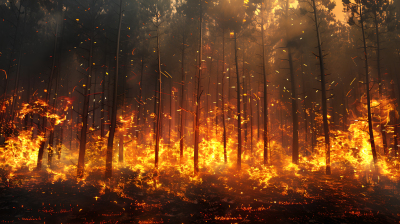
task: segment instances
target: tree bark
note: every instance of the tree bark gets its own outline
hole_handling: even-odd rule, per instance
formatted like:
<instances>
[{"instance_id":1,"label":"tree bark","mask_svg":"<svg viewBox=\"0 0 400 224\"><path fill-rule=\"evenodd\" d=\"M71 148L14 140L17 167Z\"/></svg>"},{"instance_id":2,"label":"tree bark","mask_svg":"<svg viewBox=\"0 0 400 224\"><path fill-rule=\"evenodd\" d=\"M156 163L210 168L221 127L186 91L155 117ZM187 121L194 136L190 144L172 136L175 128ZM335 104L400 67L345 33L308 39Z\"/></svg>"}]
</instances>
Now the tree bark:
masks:
<instances>
[{"instance_id":1,"label":"tree bark","mask_svg":"<svg viewBox=\"0 0 400 224\"><path fill-rule=\"evenodd\" d=\"M108 71L107 56L107 52L105 49L105 64L106 68L103 75L102 84L102 88L101 105L101 119L100 136L102 140L105 136L105 101L105 97L106 75L108 75ZM107 43L106 44L107 46Z\"/></svg>"},{"instance_id":2,"label":"tree bark","mask_svg":"<svg viewBox=\"0 0 400 224\"><path fill-rule=\"evenodd\" d=\"M202 91L201 88L202 63L202 11L202 0L200 0L200 18L199 31L200 35L199 44L199 72L197 82L196 108L195 127L194 158L194 174L198 176L199 170L198 162L199 144L200 138L199 134L200 124L200 107Z\"/></svg>"},{"instance_id":3,"label":"tree bark","mask_svg":"<svg viewBox=\"0 0 400 224\"><path fill-rule=\"evenodd\" d=\"M237 161L237 168L239 172L241 169L241 161L242 147L242 143L241 116L241 112L240 91L241 87L240 82L240 77L238 64L237 45L237 37L236 30L234 34L235 48L235 61L237 80L237 108L238 124L237 128L238 142Z\"/></svg>"},{"instance_id":4,"label":"tree bark","mask_svg":"<svg viewBox=\"0 0 400 224\"><path fill-rule=\"evenodd\" d=\"M119 22L117 38L116 55L116 69L114 78L113 99L112 112L111 123L108 141L107 147L106 158L106 168L105 177L106 179L111 178L112 174L112 163L114 139L116 127L117 119L117 111L118 89L118 85L119 67L119 63L120 41L121 33L122 19L123 15L122 12L122 8L123 0L120 0Z\"/></svg>"},{"instance_id":5,"label":"tree bark","mask_svg":"<svg viewBox=\"0 0 400 224\"><path fill-rule=\"evenodd\" d=\"M160 53L159 26L159 14L157 9L157 16L156 14L157 24L157 45L158 65L158 71L159 85L158 102L157 121L155 133L156 137L155 156L155 168L158 169L159 161L159 145L160 137L161 133L160 133L162 118L162 105L161 107L162 101L162 93L161 95L162 89L161 62Z\"/></svg>"},{"instance_id":6,"label":"tree bark","mask_svg":"<svg viewBox=\"0 0 400 224\"><path fill-rule=\"evenodd\" d=\"M292 155L292 163L297 164L299 163L299 153L298 124L297 103L297 96L296 91L295 76L293 66L292 51L291 42L289 34L289 16L288 12L289 8L289 1L287 1L286 6L286 22L285 26L286 30L286 37L288 53L288 57L290 73L291 85L291 90L292 112L292 119L293 127L292 132L293 130Z\"/></svg>"},{"instance_id":7,"label":"tree bark","mask_svg":"<svg viewBox=\"0 0 400 224\"><path fill-rule=\"evenodd\" d=\"M319 29L318 19L316 7L315 2L315 0L312 0L314 15L315 26L317 35L318 46L319 56L318 56L320 64L321 84L322 100L323 118L323 122L325 139L326 161L326 174L329 175L331 174L330 159L330 142L329 129L328 116L327 105L325 79L325 74L323 57L324 57L322 52L321 39Z\"/></svg>"},{"instance_id":8,"label":"tree bark","mask_svg":"<svg viewBox=\"0 0 400 224\"><path fill-rule=\"evenodd\" d=\"M143 81L144 65L144 57L142 54L141 63L141 76L139 86L139 93L138 112L136 125L137 127L135 131L137 133L135 133L137 141L139 140L139 133L141 133L137 130L140 128L141 114L141 106L143 102L142 97L142 85Z\"/></svg>"},{"instance_id":9,"label":"tree bark","mask_svg":"<svg viewBox=\"0 0 400 224\"><path fill-rule=\"evenodd\" d=\"M51 168L52 166L52 159L54 152L54 135L56 127L56 126L54 123L54 119L52 119L51 126L49 141L48 148L48 167ZM57 77L56 80L56 84L54 96L53 103L53 107L55 110L56 112L57 108L57 98L59 86L59 80L57 80L61 77ZM56 141L56 150L58 146ZM57 70L58 68L60 66L57 66Z\"/></svg>"},{"instance_id":10,"label":"tree bark","mask_svg":"<svg viewBox=\"0 0 400 224\"><path fill-rule=\"evenodd\" d=\"M92 70L93 60L93 30L91 31L90 40L89 60L88 75L84 92L84 101L82 117L82 125L80 141L79 152L77 175L78 178L82 178L84 174L85 155L86 149L87 135L88 121L89 105L89 101L90 97L88 93L90 91L91 83Z\"/></svg>"},{"instance_id":11,"label":"tree bark","mask_svg":"<svg viewBox=\"0 0 400 224\"><path fill-rule=\"evenodd\" d=\"M119 163L123 163L124 159L124 131L123 124L121 124L121 126L119 129L119 146L118 161ZM121 97L122 97L121 112L121 117L124 118L125 102L125 91L126 79L126 75L123 75L122 78L123 84L122 89L123 93Z\"/></svg>"},{"instance_id":12,"label":"tree bark","mask_svg":"<svg viewBox=\"0 0 400 224\"><path fill-rule=\"evenodd\" d=\"M304 122L304 126L305 140L304 144L305 156L309 155L308 154L308 129L307 114L306 91L305 85L306 87L305 80L305 74L303 70L303 55L301 55L301 67L303 91L303 102Z\"/></svg>"},{"instance_id":13,"label":"tree bark","mask_svg":"<svg viewBox=\"0 0 400 224\"><path fill-rule=\"evenodd\" d=\"M185 34L183 31L182 42L182 49L181 68L181 91L180 110L180 164L183 164L184 148L184 109L183 111L184 105L184 97L185 77L184 65L185 57Z\"/></svg>"},{"instance_id":14,"label":"tree bark","mask_svg":"<svg viewBox=\"0 0 400 224\"><path fill-rule=\"evenodd\" d=\"M53 58L52 67L49 79L46 95L46 102L49 103L50 98L51 88L53 80L53 78L56 66L56 61L55 61L57 50L58 39L57 32L56 33L54 41ZM41 133L44 137L44 140L40 143L38 155L37 168L39 170L41 170L45 144L46 142L46 132L47 132L46 128L47 124L47 120L46 116L43 116L42 121L42 129ZM56 24L56 32L58 29L58 21ZM44 114L48 113L47 112L47 108L45 108Z\"/></svg>"},{"instance_id":15,"label":"tree bark","mask_svg":"<svg viewBox=\"0 0 400 224\"><path fill-rule=\"evenodd\" d=\"M377 163L377 159L376 148L374 138L373 127L372 120L371 105L370 100L371 102L370 92L369 87L370 89L369 82L369 75L368 58L366 40L364 28L363 11L362 12L363 7L361 4L360 9L360 21L362 30L363 42L364 55L365 63L365 69L366 89L367 100L368 116L368 121L370 140L372 153L374 162L375 170L378 171Z\"/></svg>"},{"instance_id":16,"label":"tree bark","mask_svg":"<svg viewBox=\"0 0 400 224\"><path fill-rule=\"evenodd\" d=\"M381 61L380 54L380 42L379 23L377 19L377 13L375 9L374 12L374 20L376 37L377 51L377 65L378 79L379 99L379 111L380 111L379 115L380 123L380 131L382 135L382 138L384 153L386 157L388 154L387 140L386 131L386 126L384 122L382 122L381 112L384 110L383 107L382 101L383 97L382 81L381 74L381 70L380 59Z\"/></svg>"},{"instance_id":17,"label":"tree bark","mask_svg":"<svg viewBox=\"0 0 400 224\"><path fill-rule=\"evenodd\" d=\"M5 83L2 106L5 108L1 113L0 121L1 129L0 131L6 134L4 126L8 124L7 119L7 113L6 104L7 96L8 84L9 80L8 77L6 77L5 82ZM20 25L21 10L22 4L20 4L18 10L17 23L15 29L15 35L13 41L12 47L10 55L10 58L7 71L6 74L6 76L9 76L11 67L12 67L13 57L14 52L17 45L17 41L19 25Z\"/></svg>"},{"instance_id":18,"label":"tree bark","mask_svg":"<svg viewBox=\"0 0 400 224\"><path fill-rule=\"evenodd\" d=\"M223 135L224 153L224 162L226 165L227 161L227 141L226 130L225 111L225 102L224 91L225 77L226 73L225 68L225 31L224 28L222 32L223 38L223 58L222 81L221 86L222 84L222 112L223 130Z\"/></svg>"},{"instance_id":19,"label":"tree bark","mask_svg":"<svg viewBox=\"0 0 400 224\"><path fill-rule=\"evenodd\" d=\"M375 170L378 171L377 162L378 164L378 158L377 158L375 145L374 132L372 124L371 102L371 98L369 88L369 75L368 60L367 45L365 36L364 25L363 10L362 12L363 7L361 4L360 9L360 20L362 33L363 37L364 49L365 71L366 90L367 96L368 119L368 125L369 135L371 146L372 154L374 161Z\"/></svg>"},{"instance_id":20,"label":"tree bark","mask_svg":"<svg viewBox=\"0 0 400 224\"><path fill-rule=\"evenodd\" d=\"M63 135L64 129L61 125L60 130L60 135L58 139L59 139L59 142L57 146L57 150L58 160L62 159L61 158L61 156L63 141L63 137L64 137Z\"/></svg>"},{"instance_id":21,"label":"tree bark","mask_svg":"<svg viewBox=\"0 0 400 224\"><path fill-rule=\"evenodd\" d=\"M394 142L394 150L395 158L397 158L398 154L399 145L398 140L398 132L397 115L397 111L395 106L393 115L394 114L393 118L394 128L393 138ZM392 83L392 99L395 103L396 102L395 89L395 85L393 80ZM395 104L396 106L396 103Z\"/></svg>"},{"instance_id":22,"label":"tree bark","mask_svg":"<svg viewBox=\"0 0 400 224\"><path fill-rule=\"evenodd\" d=\"M262 15L261 13L262 21L261 27L262 45L262 56L263 64L262 62L263 68L262 66L263 70L262 72L264 80L264 111L263 109L264 115L264 130L263 134L264 148L264 165L266 165L269 163L268 152L268 123L269 119L268 114L268 83L266 71L265 58L265 54L264 25L264 9L265 7L263 2L261 7Z\"/></svg>"}]
</instances>

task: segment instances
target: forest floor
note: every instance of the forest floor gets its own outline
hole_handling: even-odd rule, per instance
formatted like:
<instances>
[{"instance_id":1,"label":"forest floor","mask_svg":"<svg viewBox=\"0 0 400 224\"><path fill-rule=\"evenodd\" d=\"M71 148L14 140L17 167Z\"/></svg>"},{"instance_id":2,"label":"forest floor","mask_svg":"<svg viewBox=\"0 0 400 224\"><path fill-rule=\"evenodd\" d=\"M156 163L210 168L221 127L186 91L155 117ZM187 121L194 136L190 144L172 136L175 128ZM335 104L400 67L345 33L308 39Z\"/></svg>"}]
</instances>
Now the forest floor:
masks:
<instances>
[{"instance_id":1,"label":"forest floor","mask_svg":"<svg viewBox=\"0 0 400 224\"><path fill-rule=\"evenodd\" d=\"M33 172L29 175L25 174L16 175L8 180L3 177L0 187L0 223L127 223L400 223L400 184L392 182L383 178L376 182L372 178L360 177L354 178L354 174L326 176L321 173L305 173L294 176L283 176L272 178L267 186L259 187L252 181L240 176L227 178L222 181L218 175L201 174L202 181L187 184L179 187L179 192L166 188L154 189L150 190L143 186L139 186L133 181L126 181L136 179L136 173L122 170L115 186L123 191L104 190L104 183L90 184L71 180L45 181L50 177L45 173ZM160 176L158 181L166 186L174 186L174 177Z\"/></svg>"}]
</instances>

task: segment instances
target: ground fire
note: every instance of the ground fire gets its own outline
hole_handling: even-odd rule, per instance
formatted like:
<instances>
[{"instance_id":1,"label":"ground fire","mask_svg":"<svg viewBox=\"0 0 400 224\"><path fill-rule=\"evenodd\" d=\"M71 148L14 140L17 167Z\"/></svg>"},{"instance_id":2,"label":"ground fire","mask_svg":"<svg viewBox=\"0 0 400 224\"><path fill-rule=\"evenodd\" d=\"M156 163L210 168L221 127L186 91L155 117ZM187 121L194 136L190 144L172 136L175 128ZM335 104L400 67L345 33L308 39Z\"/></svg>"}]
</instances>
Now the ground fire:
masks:
<instances>
[{"instance_id":1,"label":"ground fire","mask_svg":"<svg viewBox=\"0 0 400 224\"><path fill-rule=\"evenodd\" d=\"M0 0L0 90L0 223L400 223L400 170L399 147L400 53L399 2L379 0L344 1L336 0L185 0L39 0Z\"/></svg>"}]
</instances>

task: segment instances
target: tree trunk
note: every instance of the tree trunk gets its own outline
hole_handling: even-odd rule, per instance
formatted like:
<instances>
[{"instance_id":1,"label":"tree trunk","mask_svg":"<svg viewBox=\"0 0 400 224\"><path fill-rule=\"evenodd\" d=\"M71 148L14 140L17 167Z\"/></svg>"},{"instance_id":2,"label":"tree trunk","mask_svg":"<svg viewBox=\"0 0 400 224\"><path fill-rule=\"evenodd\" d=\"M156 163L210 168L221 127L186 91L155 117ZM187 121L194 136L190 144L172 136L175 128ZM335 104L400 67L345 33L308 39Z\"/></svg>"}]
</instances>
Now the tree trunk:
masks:
<instances>
[{"instance_id":1,"label":"tree trunk","mask_svg":"<svg viewBox=\"0 0 400 224\"><path fill-rule=\"evenodd\" d=\"M323 117L324 133L325 137L326 161L326 174L329 175L331 174L330 159L330 142L329 129L328 116L327 105L325 79L324 63L323 58L324 56L322 52L321 40L320 36L318 20L317 12L315 2L315 0L312 0L314 15L314 19L317 36L318 46L319 56L318 56L320 64L321 81L322 103Z\"/></svg>"},{"instance_id":2,"label":"tree trunk","mask_svg":"<svg viewBox=\"0 0 400 224\"><path fill-rule=\"evenodd\" d=\"M122 18L123 17L122 10L123 5L122 7L123 0L120 0L119 22L117 38L116 57L116 68L114 80L113 99L112 111L111 124L108 141L107 147L106 158L106 168L105 177L106 179L111 178L112 174L112 159L115 132L116 128L117 116L117 110L118 88L118 83L119 67L119 63L120 41L121 34Z\"/></svg>"},{"instance_id":3,"label":"tree trunk","mask_svg":"<svg viewBox=\"0 0 400 224\"><path fill-rule=\"evenodd\" d=\"M61 158L61 156L63 141L63 135L64 129L61 125L60 130L60 135L58 139L59 139L59 141L57 146L57 150L58 160L62 159Z\"/></svg>"},{"instance_id":4,"label":"tree trunk","mask_svg":"<svg viewBox=\"0 0 400 224\"><path fill-rule=\"evenodd\" d=\"M14 88L14 91L12 103L12 112L11 123L13 127L14 122L16 107L15 109L17 102L16 104L17 99L19 82L19 78L20 74L22 57L23 56L22 52L24 44L25 30L26 26L27 14L24 15L24 23L21 40L20 47L18 62L16 76ZM25 13L26 13L26 9L25 8Z\"/></svg>"},{"instance_id":5,"label":"tree trunk","mask_svg":"<svg viewBox=\"0 0 400 224\"><path fill-rule=\"evenodd\" d=\"M299 151L298 146L299 148L298 129L298 124L297 103L297 96L296 91L295 76L293 66L292 51L291 42L289 34L289 16L288 12L289 8L289 1L287 1L286 6L286 22L285 26L286 30L286 37L288 53L288 57L290 73L291 85L291 90L292 112L293 132L292 153L292 163L297 164L299 163Z\"/></svg>"},{"instance_id":6,"label":"tree trunk","mask_svg":"<svg viewBox=\"0 0 400 224\"><path fill-rule=\"evenodd\" d=\"M260 106L261 100L258 94L257 94L257 122L257 142L261 141L260 140L260 116L261 118L260 111ZM266 156L268 156L267 153L266 155L264 150L264 163L265 161ZM258 93L260 92L260 84L258 84Z\"/></svg>"},{"instance_id":7,"label":"tree trunk","mask_svg":"<svg viewBox=\"0 0 400 224\"><path fill-rule=\"evenodd\" d=\"M171 147L171 131L172 127L171 125L173 116L172 118L172 107L173 103L172 105L173 99L173 81L174 80L170 79L170 104L169 113L170 119L168 119L168 149L172 148Z\"/></svg>"},{"instance_id":8,"label":"tree trunk","mask_svg":"<svg viewBox=\"0 0 400 224\"><path fill-rule=\"evenodd\" d=\"M215 108L214 110L216 115L215 118L215 132L216 140L218 137L218 120L219 114L218 116L219 94L219 85L218 81L219 77L219 66L220 56L219 52L217 52L218 54L217 62L216 69L217 67L216 76L216 92L215 97L216 103Z\"/></svg>"},{"instance_id":9,"label":"tree trunk","mask_svg":"<svg viewBox=\"0 0 400 224\"><path fill-rule=\"evenodd\" d=\"M370 140L373 157L374 162L375 170L378 171L377 163L377 159L376 148L374 138L373 127L372 120L371 105L370 100L371 102L370 92L369 87L370 89L369 82L369 77L368 58L366 42L364 27L364 24L362 8L363 7L361 4L360 9L360 21L362 29L363 41L364 47L363 45L364 51L365 63L365 67L366 91L367 99L368 117L368 121Z\"/></svg>"},{"instance_id":10,"label":"tree trunk","mask_svg":"<svg viewBox=\"0 0 400 224\"><path fill-rule=\"evenodd\" d=\"M30 103L31 93L31 83L32 79L30 78L29 77L28 84L27 93L27 97L26 102L29 103ZM28 120L32 118L32 112L28 114L24 117L24 127L26 131L28 128Z\"/></svg>"},{"instance_id":11,"label":"tree trunk","mask_svg":"<svg viewBox=\"0 0 400 224\"><path fill-rule=\"evenodd\" d=\"M97 71L93 72L95 77L94 81L93 94L93 103L92 120L92 124L93 132L92 132L94 135L95 131L95 122L96 124L95 119L96 103L96 90L97 80L97 76L96 72Z\"/></svg>"},{"instance_id":12,"label":"tree trunk","mask_svg":"<svg viewBox=\"0 0 400 224\"><path fill-rule=\"evenodd\" d=\"M118 153L119 157L117 158L119 158L118 162L121 163L123 163L124 159L124 140L123 129L120 129L119 132L120 132L119 135L119 155Z\"/></svg>"},{"instance_id":13,"label":"tree trunk","mask_svg":"<svg viewBox=\"0 0 400 224\"><path fill-rule=\"evenodd\" d=\"M263 135L264 149L264 165L267 165L268 163L268 120L269 122L268 113L268 83L266 71L265 58L265 54L264 25L264 9L265 7L263 2L261 8L262 14L261 13L262 19L261 29L262 43L262 50L263 70L262 72L264 80L264 111L263 109L264 115L264 131Z\"/></svg>"},{"instance_id":14,"label":"tree trunk","mask_svg":"<svg viewBox=\"0 0 400 224\"><path fill-rule=\"evenodd\" d=\"M63 44L63 40L65 28L64 19L64 12L62 12L61 21L62 25L60 41L60 50L59 57L57 57L57 73L59 77L57 80L60 80L58 81L62 82L62 77L60 73L61 73L60 66L60 58L62 57L61 52L62 54ZM61 156L61 149L63 141L63 131L65 123L64 121L60 126L60 132L62 132L57 135L57 142L56 147L57 159L60 160ZM59 83L57 83L55 99L54 106L57 110L57 102ZM68 81L67 83L67 90L68 88ZM59 8L61 5L60 3ZM68 115L67 113L66 117Z\"/></svg>"},{"instance_id":15,"label":"tree trunk","mask_svg":"<svg viewBox=\"0 0 400 224\"><path fill-rule=\"evenodd\" d=\"M253 93L251 85L251 75L249 76L250 88L250 95L248 103L249 103L250 113L250 151L252 157L253 155L253 108L252 110L253 103L252 105L253 99Z\"/></svg>"},{"instance_id":16,"label":"tree trunk","mask_svg":"<svg viewBox=\"0 0 400 224\"><path fill-rule=\"evenodd\" d=\"M225 67L225 31L223 28L223 35L222 33L223 39L223 67L222 72L223 70L222 77L222 84L221 82L222 88L222 112L223 130L223 135L224 153L224 162L226 165L227 161L227 141L226 130L225 111L225 100L224 93L225 75L226 74Z\"/></svg>"},{"instance_id":17,"label":"tree trunk","mask_svg":"<svg viewBox=\"0 0 400 224\"><path fill-rule=\"evenodd\" d=\"M16 104L18 92L19 79L20 71L20 67L22 55L22 48L23 44L21 43L20 51L18 61L16 77L15 81L13 97L12 104L12 109L11 124L13 127L14 121L16 108Z\"/></svg>"},{"instance_id":18,"label":"tree trunk","mask_svg":"<svg viewBox=\"0 0 400 224\"><path fill-rule=\"evenodd\" d=\"M119 158L118 162L121 164L123 163L124 159L124 134L123 134L125 130L124 129L123 124L119 124L122 126L120 127L119 128L119 149L118 158ZM123 93L121 97L122 97L121 110L121 117L124 118L125 102L125 91L126 79L126 75L123 75L122 78L123 85L122 89Z\"/></svg>"},{"instance_id":19,"label":"tree trunk","mask_svg":"<svg viewBox=\"0 0 400 224\"><path fill-rule=\"evenodd\" d=\"M394 131L393 135L394 143L394 150L395 158L397 158L398 154L399 145L398 140L398 132L397 115L397 111L395 106L394 108L394 117L393 115ZM395 103L396 102L395 89L395 85L393 80L392 83L392 99ZM396 106L396 103L395 104Z\"/></svg>"},{"instance_id":20,"label":"tree trunk","mask_svg":"<svg viewBox=\"0 0 400 224\"><path fill-rule=\"evenodd\" d=\"M143 81L144 65L144 56L142 56L141 61L141 77L139 85L139 93L138 108L138 112L136 125L137 127L135 131L137 133L135 133L137 141L139 141L139 133L141 133L137 130L140 128L141 114L141 106L143 102L142 97L142 85Z\"/></svg>"},{"instance_id":21,"label":"tree trunk","mask_svg":"<svg viewBox=\"0 0 400 224\"><path fill-rule=\"evenodd\" d=\"M156 20L157 18L157 45L158 65L158 71L159 83L158 104L157 119L156 134L155 132L156 137L155 156L155 168L158 169L159 159L159 145L160 137L161 133L160 133L162 118L162 105L161 107L162 101L162 89L161 62L160 53L159 26L159 15L157 10Z\"/></svg>"},{"instance_id":22,"label":"tree trunk","mask_svg":"<svg viewBox=\"0 0 400 224\"><path fill-rule=\"evenodd\" d=\"M50 131L50 134L48 148L48 167L51 168L52 166L52 159L54 152L54 135L56 127L54 119L52 119L51 125L52 127ZM56 80L56 84L54 96L53 103L53 107L56 111L57 107L57 99L59 84L59 80L57 80L61 77L57 77ZM56 141L56 150L58 146ZM57 66L57 70L58 68L60 66Z\"/></svg>"},{"instance_id":23,"label":"tree trunk","mask_svg":"<svg viewBox=\"0 0 400 224\"><path fill-rule=\"evenodd\" d=\"M294 71L293 66L293 62L291 48L290 43L288 43L288 53L290 70L291 84L291 88L292 114L293 130L292 156L292 163L297 164L299 163L299 150L298 125L297 102L297 97L295 79Z\"/></svg>"},{"instance_id":24,"label":"tree trunk","mask_svg":"<svg viewBox=\"0 0 400 224\"><path fill-rule=\"evenodd\" d=\"M381 74L381 67L380 62L381 58L380 57L380 42L379 23L377 19L377 13L375 9L374 12L374 20L376 37L377 51L377 65L378 79L379 99L380 105L379 103L379 107L380 115L384 109L383 108L382 100L383 98L383 92ZM380 131L382 135L382 138L384 153L386 157L388 154L387 140L386 133L386 127L385 122L382 121L382 117L380 116L379 115L380 121Z\"/></svg>"},{"instance_id":25,"label":"tree trunk","mask_svg":"<svg viewBox=\"0 0 400 224\"><path fill-rule=\"evenodd\" d=\"M5 128L2 126L7 125L7 111L6 106L7 96L8 84L9 80L7 76L9 76L11 67L12 67L13 57L14 52L17 45L18 30L19 28L20 22L21 10L22 4L19 5L17 20L17 23L15 29L15 35L13 41L12 47L10 55L10 58L7 71L6 74L5 84L3 97L2 108L6 108L5 109L1 111L0 123L1 127L0 131L4 132Z\"/></svg>"},{"instance_id":26,"label":"tree trunk","mask_svg":"<svg viewBox=\"0 0 400 224\"><path fill-rule=\"evenodd\" d=\"M76 119L76 125L79 124L79 114L77 114ZM79 134L79 130L80 129L76 128L76 138L78 138ZM77 150L79 147L79 142L77 141L75 143L76 145Z\"/></svg>"},{"instance_id":27,"label":"tree trunk","mask_svg":"<svg viewBox=\"0 0 400 224\"><path fill-rule=\"evenodd\" d=\"M243 103L244 121L244 140L245 152L248 146L247 143L248 142L247 138L248 132L247 134L248 129L248 125L247 108L248 108L247 103L247 84L245 74L245 52L246 50L245 43L243 40L243 65L242 69L243 83Z\"/></svg>"},{"instance_id":28,"label":"tree trunk","mask_svg":"<svg viewBox=\"0 0 400 224\"><path fill-rule=\"evenodd\" d=\"M304 126L305 140L304 144L305 156L309 155L308 154L308 129L307 114L306 91L305 85L306 87L305 80L305 74L303 70L303 55L301 55L301 67L303 91L303 102L304 122Z\"/></svg>"},{"instance_id":29,"label":"tree trunk","mask_svg":"<svg viewBox=\"0 0 400 224\"><path fill-rule=\"evenodd\" d=\"M106 83L105 78L106 80L106 75L108 75L108 67L109 67L107 63L107 52L105 49L105 63L106 69L104 72L102 82L102 88L101 105L101 119L100 136L102 140L105 136L105 99L105 87Z\"/></svg>"},{"instance_id":30,"label":"tree trunk","mask_svg":"<svg viewBox=\"0 0 400 224\"><path fill-rule=\"evenodd\" d=\"M182 71L181 78L181 91L180 110L180 164L183 164L184 148L184 109L183 111L184 105L184 97L185 77L184 65L185 53L185 33L183 32L182 52L181 65L181 73Z\"/></svg>"},{"instance_id":31,"label":"tree trunk","mask_svg":"<svg viewBox=\"0 0 400 224\"><path fill-rule=\"evenodd\" d=\"M313 115L315 115L314 108L315 107L313 103L312 105L311 118L310 117L311 123L311 127L312 133L311 138L311 142L312 148L311 146L312 153L314 152L315 140L315 134L314 119L315 116Z\"/></svg>"},{"instance_id":32,"label":"tree trunk","mask_svg":"<svg viewBox=\"0 0 400 224\"><path fill-rule=\"evenodd\" d=\"M84 92L84 101L82 117L82 125L80 141L79 152L77 175L78 178L82 178L84 174L85 155L87 138L86 134L87 134L88 123L89 103L90 95L88 94L89 90L90 92L91 82L93 59L93 39L94 35L93 34L93 29L91 32L89 57L88 74L87 80Z\"/></svg>"},{"instance_id":33,"label":"tree trunk","mask_svg":"<svg viewBox=\"0 0 400 224\"><path fill-rule=\"evenodd\" d=\"M238 52L237 45L237 39L236 30L234 34L235 48L235 63L236 67L237 83L237 108L238 124L237 128L238 142L237 162L237 168L239 172L241 169L241 161L242 147L242 143L241 117L241 111L240 92L241 87L240 84L240 77L238 63L238 59L237 50Z\"/></svg>"},{"instance_id":34,"label":"tree trunk","mask_svg":"<svg viewBox=\"0 0 400 224\"><path fill-rule=\"evenodd\" d=\"M56 33L54 41L53 58L52 67L48 84L46 95L46 102L49 103L50 98L51 88L53 80L53 78L56 66L56 61L55 61L57 50L58 38L57 34L58 28L58 21L56 24ZM40 143L38 155L37 168L39 170L41 170L45 144L46 142L46 132L47 132L46 128L47 124L47 120L46 116L43 116L42 123L42 131L41 131L44 138L42 142ZM47 112L47 107L44 112L45 115Z\"/></svg>"},{"instance_id":35,"label":"tree trunk","mask_svg":"<svg viewBox=\"0 0 400 224\"><path fill-rule=\"evenodd\" d=\"M198 176L199 169L198 162L199 144L200 138L199 134L200 124L200 109L201 97L202 93L201 86L202 64L202 12L202 0L200 0L200 18L199 31L200 35L199 44L199 72L197 82L197 86L196 105L196 109L195 128L195 132L194 153L194 174Z\"/></svg>"}]
</instances>

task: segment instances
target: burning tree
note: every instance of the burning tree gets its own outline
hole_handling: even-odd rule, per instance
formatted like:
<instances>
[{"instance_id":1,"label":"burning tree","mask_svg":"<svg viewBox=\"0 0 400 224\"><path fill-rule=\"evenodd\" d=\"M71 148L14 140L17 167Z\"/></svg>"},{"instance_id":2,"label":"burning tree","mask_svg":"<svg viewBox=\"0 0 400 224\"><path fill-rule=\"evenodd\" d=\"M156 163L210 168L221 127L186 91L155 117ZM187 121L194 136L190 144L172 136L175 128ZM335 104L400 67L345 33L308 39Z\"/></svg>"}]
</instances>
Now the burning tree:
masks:
<instances>
[{"instance_id":1,"label":"burning tree","mask_svg":"<svg viewBox=\"0 0 400 224\"><path fill-rule=\"evenodd\" d=\"M323 54L322 43L320 32L320 26L321 22L320 22L317 8L315 0L311 0L311 2L306 2L311 6L312 10L311 12L313 16L312 20L314 21L317 39L318 54L314 54L319 60L320 75L321 79L321 92L322 98L321 103L322 101L322 107L323 127L325 140L326 162L326 174L329 175L331 174L331 162L330 155L331 149L330 136L328 116L328 110L326 88L326 77L324 59L327 54ZM321 3L327 7L330 12L335 6L335 4L329 1L325 1ZM306 14L309 12L305 9L301 9L302 14Z\"/></svg>"}]
</instances>

